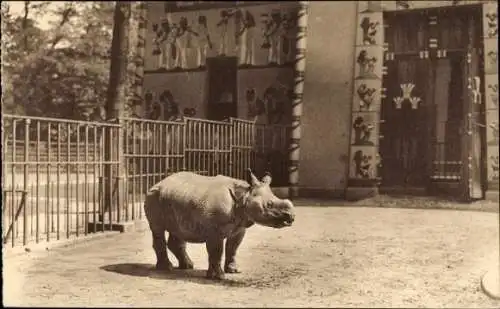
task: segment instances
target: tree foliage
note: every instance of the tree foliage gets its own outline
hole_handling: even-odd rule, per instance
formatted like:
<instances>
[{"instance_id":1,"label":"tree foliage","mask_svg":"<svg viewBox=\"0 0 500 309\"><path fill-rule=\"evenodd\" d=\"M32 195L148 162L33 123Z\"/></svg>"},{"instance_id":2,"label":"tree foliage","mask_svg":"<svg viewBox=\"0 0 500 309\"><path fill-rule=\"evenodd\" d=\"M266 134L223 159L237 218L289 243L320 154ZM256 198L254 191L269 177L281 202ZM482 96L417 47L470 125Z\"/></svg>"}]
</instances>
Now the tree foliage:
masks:
<instances>
[{"instance_id":1,"label":"tree foliage","mask_svg":"<svg viewBox=\"0 0 500 309\"><path fill-rule=\"evenodd\" d=\"M90 120L104 119L103 113L108 88L110 65L110 47L112 42L114 2L36 2L24 1L21 14L12 14L7 3L3 2L1 15L2 21L2 107L4 113L11 113L38 116ZM36 22L49 15L54 17L44 30ZM133 47L128 57L134 57ZM136 40L130 39L131 48ZM131 36L135 35L135 31L131 31Z\"/></svg>"}]
</instances>

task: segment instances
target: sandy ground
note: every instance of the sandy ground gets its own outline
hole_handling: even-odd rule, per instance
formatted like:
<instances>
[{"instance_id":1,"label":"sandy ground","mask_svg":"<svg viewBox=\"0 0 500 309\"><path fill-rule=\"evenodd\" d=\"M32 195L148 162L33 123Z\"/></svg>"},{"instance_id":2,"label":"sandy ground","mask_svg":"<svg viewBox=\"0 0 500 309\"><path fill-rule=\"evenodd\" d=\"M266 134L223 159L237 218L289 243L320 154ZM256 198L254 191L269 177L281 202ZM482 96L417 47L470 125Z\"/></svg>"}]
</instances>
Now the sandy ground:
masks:
<instances>
[{"instance_id":1,"label":"sandy ground","mask_svg":"<svg viewBox=\"0 0 500 309\"><path fill-rule=\"evenodd\" d=\"M204 307L222 306L227 307L297 307L441 307L494 308L500 305L483 294L480 287L480 276L498 261L498 214L472 211L350 207L297 207L297 220L293 227L279 230L257 226L250 228L239 252L238 260L242 273L229 275L226 281L217 283L204 279L207 261L204 245L189 245L188 250L196 266L192 271L174 270L170 275L152 270L155 260L149 232L145 229L54 250L38 253L33 252L19 257L4 259L4 306L126 306L163 307L167 306Z\"/></svg>"}]
</instances>

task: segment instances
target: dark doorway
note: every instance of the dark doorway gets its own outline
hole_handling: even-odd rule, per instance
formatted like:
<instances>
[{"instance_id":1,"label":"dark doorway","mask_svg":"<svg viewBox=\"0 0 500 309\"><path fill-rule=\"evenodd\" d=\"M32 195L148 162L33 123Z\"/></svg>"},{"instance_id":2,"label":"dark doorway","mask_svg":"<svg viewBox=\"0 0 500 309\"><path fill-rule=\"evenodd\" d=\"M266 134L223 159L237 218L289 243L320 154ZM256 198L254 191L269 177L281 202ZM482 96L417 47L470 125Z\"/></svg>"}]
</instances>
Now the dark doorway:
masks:
<instances>
[{"instance_id":1,"label":"dark doorway","mask_svg":"<svg viewBox=\"0 0 500 309\"><path fill-rule=\"evenodd\" d=\"M237 70L238 62L236 57L215 57L207 59L208 77L208 93L207 118L211 120L224 120L231 117L237 117Z\"/></svg>"},{"instance_id":2,"label":"dark doorway","mask_svg":"<svg viewBox=\"0 0 500 309\"><path fill-rule=\"evenodd\" d=\"M482 198L481 190L484 173L481 166L484 131L478 124L484 123L484 106L473 102L478 95L473 95L473 90L484 91L473 87L484 84L476 80L482 77L480 63L482 27L480 6L448 7L447 8L385 13L385 21L388 25L385 31L385 37L389 47L385 63L387 70L383 83L386 90L381 109L381 131L380 152L382 160L382 187L417 188L425 189L429 192L442 192L469 198Z\"/></svg>"}]
</instances>

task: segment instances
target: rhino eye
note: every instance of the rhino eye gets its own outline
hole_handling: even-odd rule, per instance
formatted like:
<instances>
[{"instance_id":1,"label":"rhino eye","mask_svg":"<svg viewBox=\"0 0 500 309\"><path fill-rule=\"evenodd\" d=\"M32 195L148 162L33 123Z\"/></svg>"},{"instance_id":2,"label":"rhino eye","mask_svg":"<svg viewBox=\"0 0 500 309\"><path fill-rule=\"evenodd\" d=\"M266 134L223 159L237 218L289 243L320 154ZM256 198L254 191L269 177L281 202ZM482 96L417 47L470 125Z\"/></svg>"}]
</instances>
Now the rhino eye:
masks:
<instances>
[{"instance_id":1,"label":"rhino eye","mask_svg":"<svg viewBox=\"0 0 500 309\"><path fill-rule=\"evenodd\" d=\"M272 201L268 201L266 204L266 205L268 208L273 206L273 202Z\"/></svg>"}]
</instances>

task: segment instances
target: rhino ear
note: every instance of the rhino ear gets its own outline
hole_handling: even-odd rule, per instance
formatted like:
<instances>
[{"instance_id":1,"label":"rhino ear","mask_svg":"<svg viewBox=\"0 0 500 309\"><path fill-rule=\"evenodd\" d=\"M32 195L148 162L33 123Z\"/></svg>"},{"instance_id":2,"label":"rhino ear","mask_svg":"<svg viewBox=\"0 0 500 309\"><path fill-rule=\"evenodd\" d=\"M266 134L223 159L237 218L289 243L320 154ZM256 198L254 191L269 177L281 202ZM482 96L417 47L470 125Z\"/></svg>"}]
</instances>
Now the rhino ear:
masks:
<instances>
[{"instance_id":1,"label":"rhino ear","mask_svg":"<svg viewBox=\"0 0 500 309\"><path fill-rule=\"evenodd\" d=\"M265 174L262 179L262 183L267 184L265 185L270 185L272 181L272 177L270 172L265 172Z\"/></svg>"},{"instance_id":2,"label":"rhino ear","mask_svg":"<svg viewBox=\"0 0 500 309\"><path fill-rule=\"evenodd\" d=\"M249 184L253 187L259 184L260 183L256 176L253 173L249 167L246 172L247 172L247 179L246 179Z\"/></svg>"}]
</instances>

